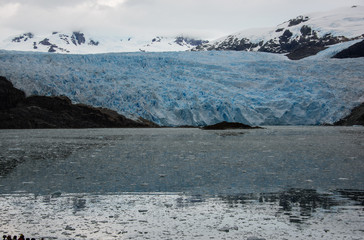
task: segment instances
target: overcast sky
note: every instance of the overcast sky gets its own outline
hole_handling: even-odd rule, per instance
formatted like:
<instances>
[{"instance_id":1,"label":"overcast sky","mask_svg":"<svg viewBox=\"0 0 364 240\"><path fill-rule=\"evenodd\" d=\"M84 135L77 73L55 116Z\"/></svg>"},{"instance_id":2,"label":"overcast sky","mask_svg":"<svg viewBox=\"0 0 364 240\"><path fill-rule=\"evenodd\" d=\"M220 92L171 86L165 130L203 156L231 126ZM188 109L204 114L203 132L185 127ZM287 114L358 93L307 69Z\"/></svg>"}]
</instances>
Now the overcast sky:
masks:
<instances>
[{"instance_id":1,"label":"overcast sky","mask_svg":"<svg viewBox=\"0 0 364 240\"><path fill-rule=\"evenodd\" d=\"M0 0L0 35L3 37L10 34L16 34L25 32L46 33L53 31L85 31L103 34L139 36L138 35L163 35L187 34L211 40L231 33L250 28L275 26L285 21L302 14L329 10L341 7L348 7L354 5L364 5L364 0L243 0Z\"/></svg>"}]
</instances>

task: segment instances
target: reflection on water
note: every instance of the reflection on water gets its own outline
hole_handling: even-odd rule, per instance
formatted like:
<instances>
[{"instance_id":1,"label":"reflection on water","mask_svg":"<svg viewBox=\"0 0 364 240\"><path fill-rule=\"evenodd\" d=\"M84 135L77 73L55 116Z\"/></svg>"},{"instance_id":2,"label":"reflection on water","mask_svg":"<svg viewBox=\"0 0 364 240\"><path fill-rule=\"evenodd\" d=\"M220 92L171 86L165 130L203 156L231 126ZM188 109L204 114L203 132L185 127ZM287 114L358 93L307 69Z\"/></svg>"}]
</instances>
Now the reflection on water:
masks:
<instances>
[{"instance_id":1,"label":"reflection on water","mask_svg":"<svg viewBox=\"0 0 364 240\"><path fill-rule=\"evenodd\" d=\"M0 220L4 234L26 233L35 237L45 237L49 239L121 239L247 239L251 238L276 239L343 239L348 236L352 239L361 239L364 228L363 200L364 192L357 190L340 190L332 192L320 193L314 190L300 189L291 189L276 193L255 193L217 196L174 194L135 194L117 193L100 195L90 194L67 194L61 193L50 195L19 194L1 195Z\"/></svg>"},{"instance_id":2,"label":"reflection on water","mask_svg":"<svg viewBox=\"0 0 364 240\"><path fill-rule=\"evenodd\" d=\"M291 188L326 190L335 189L361 189L364 185L364 128L302 127L268 127L264 129L227 131L204 131L197 129L120 129L52 130L16 130L0 131L0 162L5 166L12 166L0 172L0 193L10 193L21 192L47 194L59 191L71 193L134 192L185 192L189 194L214 195L220 194L231 195L242 193L273 192Z\"/></svg>"},{"instance_id":3,"label":"reflection on water","mask_svg":"<svg viewBox=\"0 0 364 240\"><path fill-rule=\"evenodd\" d=\"M363 195L364 177L364 128L332 127L268 127L257 130L205 131L195 129L95 129L73 130L0 130L0 231L11 234L25 233L29 236L68 239L123 239L246 239L252 238L283 239L359 239L364 231Z\"/></svg>"},{"instance_id":4,"label":"reflection on water","mask_svg":"<svg viewBox=\"0 0 364 240\"><path fill-rule=\"evenodd\" d=\"M289 190L277 193L242 194L230 196L220 196L220 199L231 207L238 207L242 205L249 204L253 201L258 201L261 203L276 203L281 207L277 213L279 213L290 216L290 221L300 223L314 214L318 210L329 210L335 207L348 205L357 206L364 206L364 191L356 190L338 190L328 193L319 193L315 190L311 189L289 189Z\"/></svg>"}]
</instances>

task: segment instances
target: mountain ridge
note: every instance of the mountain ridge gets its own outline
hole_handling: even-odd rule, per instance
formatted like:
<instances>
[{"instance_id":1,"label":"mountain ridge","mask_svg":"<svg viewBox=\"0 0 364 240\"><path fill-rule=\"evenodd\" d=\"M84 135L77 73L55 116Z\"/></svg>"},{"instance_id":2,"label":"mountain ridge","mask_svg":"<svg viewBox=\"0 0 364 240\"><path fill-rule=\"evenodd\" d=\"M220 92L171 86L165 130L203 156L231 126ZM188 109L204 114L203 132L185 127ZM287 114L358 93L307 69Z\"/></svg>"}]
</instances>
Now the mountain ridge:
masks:
<instances>
[{"instance_id":1,"label":"mountain ridge","mask_svg":"<svg viewBox=\"0 0 364 240\"><path fill-rule=\"evenodd\" d=\"M129 36L100 36L80 31L64 32L59 32L55 31L49 34L37 34L32 32L28 32L18 35L8 37L0 46L0 48L7 50L28 51L44 52L65 53L81 54L96 53L123 52L135 52L186 51L201 44L205 44L209 41L180 35L170 37L158 36L151 38L140 38Z\"/></svg>"},{"instance_id":2,"label":"mountain ridge","mask_svg":"<svg viewBox=\"0 0 364 240\"><path fill-rule=\"evenodd\" d=\"M155 34L155 37L136 37L114 33L110 36L81 31L58 32L54 32L47 34L39 34L31 32L27 32L16 36L12 36L0 43L0 49L9 50L83 54L121 52L157 52L180 51L209 51L213 50L222 51L242 51L263 52L285 54L290 60L297 60L314 55L332 45L348 41L364 39L364 6L350 6L352 7L341 8L330 11L317 13L303 14L275 26L261 29L251 29L238 32L219 38L213 41L204 40L200 38L195 38L184 35L171 36L167 37Z\"/></svg>"},{"instance_id":3,"label":"mountain ridge","mask_svg":"<svg viewBox=\"0 0 364 240\"><path fill-rule=\"evenodd\" d=\"M297 60L314 55L332 45L343 42L361 39L364 39L364 6L353 6L350 8L342 8L327 12L302 15L271 28L245 30L245 31L238 32L198 46L192 49L192 51L208 51L215 50L220 51L224 50L235 51L243 51L264 52L284 54L291 60Z\"/></svg>"}]
</instances>

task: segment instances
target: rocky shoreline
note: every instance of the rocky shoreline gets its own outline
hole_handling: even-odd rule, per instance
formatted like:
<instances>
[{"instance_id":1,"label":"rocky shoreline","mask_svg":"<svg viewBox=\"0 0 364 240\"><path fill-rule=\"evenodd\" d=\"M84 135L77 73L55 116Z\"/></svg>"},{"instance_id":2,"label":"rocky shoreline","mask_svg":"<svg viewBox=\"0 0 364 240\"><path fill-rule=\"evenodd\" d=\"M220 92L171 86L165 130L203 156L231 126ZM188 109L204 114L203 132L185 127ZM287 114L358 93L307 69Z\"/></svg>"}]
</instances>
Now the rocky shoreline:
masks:
<instances>
[{"instance_id":1,"label":"rocky shoreline","mask_svg":"<svg viewBox=\"0 0 364 240\"><path fill-rule=\"evenodd\" d=\"M212 125L205 126L200 129L207 130L220 130L237 129L261 129L261 127L256 126L254 127L244 124L236 122L227 122L225 121Z\"/></svg>"},{"instance_id":2,"label":"rocky shoreline","mask_svg":"<svg viewBox=\"0 0 364 240\"><path fill-rule=\"evenodd\" d=\"M364 103L362 103L362 104L354 108L349 115L338 121L333 124L336 126L348 126L359 125L363 125L364 127Z\"/></svg>"},{"instance_id":3,"label":"rocky shoreline","mask_svg":"<svg viewBox=\"0 0 364 240\"><path fill-rule=\"evenodd\" d=\"M141 118L136 121L128 118L112 110L105 108L98 108L83 104L73 104L71 100L65 96L32 96L26 97L24 92L14 87L12 83L5 78L0 76L0 129L30 129L63 128L155 128L160 126L147 120ZM351 113L347 116L333 124L335 126L343 126L364 125L364 102L361 105L353 109ZM228 122L224 121L216 124L201 127L201 129L206 130L246 129L255 129L261 127L254 127L240 123ZM193 126L181 126L184 127L195 127Z\"/></svg>"},{"instance_id":4,"label":"rocky shoreline","mask_svg":"<svg viewBox=\"0 0 364 240\"><path fill-rule=\"evenodd\" d=\"M129 119L124 116L119 114L115 111L104 108L98 108L83 104L72 104L71 100L65 96L54 96L50 97L44 96L34 96L26 97L24 92L13 87L12 83L3 77L0 77L0 129L28 129L51 128L142 128L159 127L158 125L143 119L136 121Z\"/></svg>"}]
</instances>

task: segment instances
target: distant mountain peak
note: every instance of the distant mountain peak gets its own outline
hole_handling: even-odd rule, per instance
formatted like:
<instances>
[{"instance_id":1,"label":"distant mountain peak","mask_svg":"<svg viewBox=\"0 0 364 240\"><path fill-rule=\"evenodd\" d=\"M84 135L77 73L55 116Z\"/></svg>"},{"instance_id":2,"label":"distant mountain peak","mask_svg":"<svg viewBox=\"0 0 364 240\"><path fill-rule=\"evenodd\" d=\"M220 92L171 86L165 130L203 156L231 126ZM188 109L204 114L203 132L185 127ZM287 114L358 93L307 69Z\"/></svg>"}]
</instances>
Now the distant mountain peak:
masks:
<instances>
[{"instance_id":1,"label":"distant mountain peak","mask_svg":"<svg viewBox=\"0 0 364 240\"><path fill-rule=\"evenodd\" d=\"M304 14L288 20L274 27L262 29L252 29L234 33L210 42L205 40L179 35L172 37L168 37L157 34L153 37L143 38L128 35L118 36L108 36L79 31L63 32L56 31L44 35L28 32L10 38L3 42L0 42L0 49L11 50L68 53L82 54L93 53L124 52L156 52L179 51L203 51L218 50L264 52L285 54L291 59L295 60L316 54L331 45L347 41L364 39L364 6L354 6L338 9L327 12Z\"/></svg>"},{"instance_id":2,"label":"distant mountain peak","mask_svg":"<svg viewBox=\"0 0 364 240\"><path fill-rule=\"evenodd\" d=\"M54 31L49 34L44 35L36 34L30 32L11 37L11 40L1 43L0 48L7 50L34 51L47 52L70 53L95 53L118 52L134 52L138 51L145 52L176 51L184 51L189 50L199 45L208 43L208 41L194 38L181 36L171 37L157 36L153 38L136 38L131 36L118 38L105 36L99 36L79 31L65 32Z\"/></svg>"},{"instance_id":3,"label":"distant mountain peak","mask_svg":"<svg viewBox=\"0 0 364 240\"><path fill-rule=\"evenodd\" d=\"M274 28L264 29L261 30L257 29L248 30L229 35L216 40L209 43L200 45L193 49L193 51L225 50L236 51L253 51L286 54L291 59L295 60L310 56L315 54L331 45L342 42L364 38L364 7L360 6L354 6L350 8L342 8L328 12L303 15L298 16L283 23Z\"/></svg>"}]
</instances>

